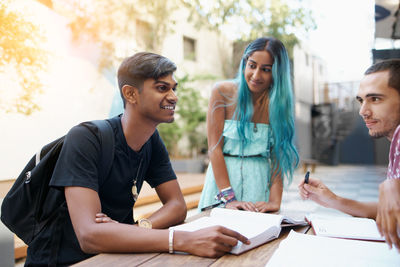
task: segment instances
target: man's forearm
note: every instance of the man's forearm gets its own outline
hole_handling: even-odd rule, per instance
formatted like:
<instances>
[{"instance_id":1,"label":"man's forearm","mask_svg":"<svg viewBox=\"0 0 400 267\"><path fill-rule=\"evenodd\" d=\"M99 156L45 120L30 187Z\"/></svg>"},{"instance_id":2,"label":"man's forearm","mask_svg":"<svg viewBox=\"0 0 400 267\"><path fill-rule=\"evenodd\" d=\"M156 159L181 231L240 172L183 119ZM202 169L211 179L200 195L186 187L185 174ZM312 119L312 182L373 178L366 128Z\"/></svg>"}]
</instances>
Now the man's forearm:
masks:
<instances>
[{"instance_id":1,"label":"man's forearm","mask_svg":"<svg viewBox=\"0 0 400 267\"><path fill-rule=\"evenodd\" d=\"M378 203L376 202L362 202L350 199L337 196L330 206L330 208L338 209L339 210L350 215L358 217L365 217L373 219L375 219L377 214L377 207Z\"/></svg>"},{"instance_id":2,"label":"man's forearm","mask_svg":"<svg viewBox=\"0 0 400 267\"><path fill-rule=\"evenodd\" d=\"M167 203L154 213L148 218L152 223L153 229L162 229L174 225L181 223L185 220L187 212L187 208L185 202L181 202L176 200Z\"/></svg>"}]
</instances>

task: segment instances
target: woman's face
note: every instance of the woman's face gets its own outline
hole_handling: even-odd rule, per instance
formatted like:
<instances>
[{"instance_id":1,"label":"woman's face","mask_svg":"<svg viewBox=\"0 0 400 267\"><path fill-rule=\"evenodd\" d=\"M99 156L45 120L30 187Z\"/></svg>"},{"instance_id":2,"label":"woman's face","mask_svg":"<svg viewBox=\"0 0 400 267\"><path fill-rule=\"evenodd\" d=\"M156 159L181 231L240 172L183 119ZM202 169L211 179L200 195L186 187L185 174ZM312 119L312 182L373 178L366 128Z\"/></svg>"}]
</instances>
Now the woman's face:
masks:
<instances>
[{"instance_id":1,"label":"woman's face","mask_svg":"<svg viewBox=\"0 0 400 267\"><path fill-rule=\"evenodd\" d=\"M262 93L269 88L273 80L272 75L272 71L273 59L270 54L266 51L255 51L248 59L246 64L244 76L248 86L250 90L253 94L257 94Z\"/></svg>"}]
</instances>

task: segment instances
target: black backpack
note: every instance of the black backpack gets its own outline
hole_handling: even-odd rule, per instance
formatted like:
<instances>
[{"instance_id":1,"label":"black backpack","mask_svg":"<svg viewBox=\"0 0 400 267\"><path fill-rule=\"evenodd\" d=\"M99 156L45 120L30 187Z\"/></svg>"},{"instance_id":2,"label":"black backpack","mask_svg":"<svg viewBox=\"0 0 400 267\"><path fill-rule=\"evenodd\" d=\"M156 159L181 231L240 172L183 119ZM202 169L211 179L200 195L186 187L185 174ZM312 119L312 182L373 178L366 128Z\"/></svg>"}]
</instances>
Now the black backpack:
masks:
<instances>
[{"instance_id":1,"label":"black backpack","mask_svg":"<svg viewBox=\"0 0 400 267\"><path fill-rule=\"evenodd\" d=\"M28 245L50 220L56 217L62 206L66 206L63 188L50 187L49 184L55 166L64 142L65 136L63 136L46 145L37 153L33 156L17 179L12 187L3 200L1 208L1 221L13 232ZM86 124L92 123L98 128L99 138L101 142L101 167L99 180L104 182L110 171L114 154L114 134L110 123L106 120L99 120L95 121L81 123L92 131ZM92 132L96 135L98 133Z\"/></svg>"}]
</instances>

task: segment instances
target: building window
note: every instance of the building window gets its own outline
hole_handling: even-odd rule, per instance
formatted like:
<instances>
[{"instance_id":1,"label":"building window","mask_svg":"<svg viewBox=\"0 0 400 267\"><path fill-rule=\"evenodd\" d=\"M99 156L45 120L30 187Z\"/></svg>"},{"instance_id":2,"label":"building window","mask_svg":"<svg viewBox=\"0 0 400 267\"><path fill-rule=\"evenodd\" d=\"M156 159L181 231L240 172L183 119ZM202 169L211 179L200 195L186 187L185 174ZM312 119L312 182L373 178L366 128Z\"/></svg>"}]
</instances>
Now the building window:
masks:
<instances>
[{"instance_id":1,"label":"building window","mask_svg":"<svg viewBox=\"0 0 400 267\"><path fill-rule=\"evenodd\" d=\"M183 45L184 59L186 60L190 60L195 61L196 59L196 40L185 36L183 38Z\"/></svg>"}]
</instances>

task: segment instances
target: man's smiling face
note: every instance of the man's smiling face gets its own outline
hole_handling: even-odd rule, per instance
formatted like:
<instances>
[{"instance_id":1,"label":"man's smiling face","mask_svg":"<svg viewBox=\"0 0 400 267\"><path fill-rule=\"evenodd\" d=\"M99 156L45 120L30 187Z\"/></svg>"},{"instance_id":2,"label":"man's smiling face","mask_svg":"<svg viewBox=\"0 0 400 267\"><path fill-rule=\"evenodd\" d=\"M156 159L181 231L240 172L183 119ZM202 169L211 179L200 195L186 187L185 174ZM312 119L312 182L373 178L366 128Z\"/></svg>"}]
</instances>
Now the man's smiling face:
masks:
<instances>
[{"instance_id":1,"label":"man's smiling face","mask_svg":"<svg viewBox=\"0 0 400 267\"><path fill-rule=\"evenodd\" d=\"M157 124L164 122L174 122L174 117L175 109L178 99L175 92L177 85L176 81L172 74L166 76L158 78L157 80L153 79L148 79L144 81L143 86L139 93L138 103L139 111L142 117L148 119Z\"/></svg>"}]
</instances>

